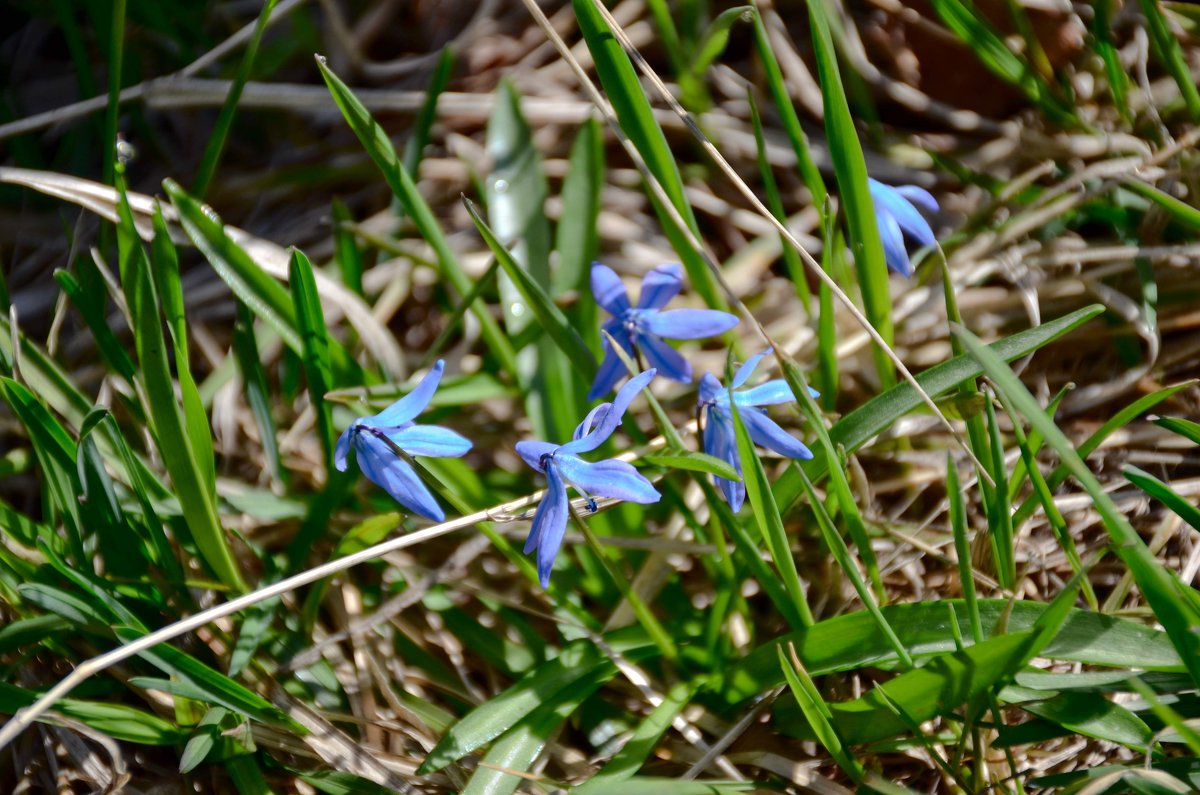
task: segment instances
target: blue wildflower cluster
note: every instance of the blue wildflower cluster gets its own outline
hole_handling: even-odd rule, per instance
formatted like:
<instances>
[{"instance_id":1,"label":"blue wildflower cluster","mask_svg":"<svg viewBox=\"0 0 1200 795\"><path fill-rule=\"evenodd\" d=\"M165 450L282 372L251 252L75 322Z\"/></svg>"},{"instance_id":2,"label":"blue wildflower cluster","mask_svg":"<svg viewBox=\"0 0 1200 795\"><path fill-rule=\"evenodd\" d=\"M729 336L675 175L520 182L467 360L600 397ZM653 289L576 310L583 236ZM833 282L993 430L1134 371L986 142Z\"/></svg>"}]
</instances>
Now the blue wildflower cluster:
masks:
<instances>
[{"instance_id":1,"label":"blue wildflower cluster","mask_svg":"<svg viewBox=\"0 0 1200 795\"><path fill-rule=\"evenodd\" d=\"M516 451L531 468L546 476L547 488L535 513L523 551L535 554L539 581L546 587L572 511L566 487L571 486L585 499L590 511L596 510L595 496L649 505L662 498L656 487L630 464L617 458L587 462L581 455L597 450L617 429L631 403L657 374L686 384L692 381L691 363L663 340L700 340L721 334L737 326L739 319L730 313L706 309L663 309L683 288L682 269L676 263L657 266L644 277L636 307L631 301L620 278L607 265L593 263L590 281L595 301L612 317L604 323L604 356L588 395L590 401L612 392L627 371L623 359L635 359L650 367L630 378L611 401L592 408L565 444L528 440L517 443ZM358 419L338 438L334 465L344 472L352 449L364 474L410 511L435 521L444 521L444 512L411 466L411 457L462 457L473 447L470 441L450 429L413 423L432 398L445 368L440 359L412 392L378 414ZM766 406L794 402L794 396L782 378L742 390L769 351L763 351L738 368L729 390L709 372L700 378L698 407L703 419L701 430L703 451L742 471L733 418L734 405L754 444L793 459L812 459L811 450L768 417ZM918 210L936 212L938 204L928 192L915 186L891 187L869 179L888 268L906 277L913 271L904 243L906 237L924 246L936 242L931 229ZM743 482L713 477L721 493L735 512L743 506L746 492Z\"/></svg>"}]
</instances>

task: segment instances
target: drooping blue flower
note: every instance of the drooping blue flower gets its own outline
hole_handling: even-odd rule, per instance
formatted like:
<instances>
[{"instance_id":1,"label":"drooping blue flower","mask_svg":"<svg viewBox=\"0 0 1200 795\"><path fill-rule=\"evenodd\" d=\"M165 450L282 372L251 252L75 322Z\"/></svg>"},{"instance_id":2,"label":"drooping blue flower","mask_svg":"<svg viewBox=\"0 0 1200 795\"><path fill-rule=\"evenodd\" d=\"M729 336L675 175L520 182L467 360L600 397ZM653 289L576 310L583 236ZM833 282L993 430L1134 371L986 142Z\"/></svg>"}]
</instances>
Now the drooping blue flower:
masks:
<instances>
[{"instance_id":1,"label":"drooping blue flower","mask_svg":"<svg viewBox=\"0 0 1200 795\"><path fill-rule=\"evenodd\" d=\"M692 379L691 366L676 350L664 342L663 338L684 340L701 339L724 333L738 324L738 318L730 313L706 309L661 310L681 290L683 283L682 268L677 264L665 264L652 269L643 279L641 294L636 308L632 305L623 284L615 272L603 264L593 263L591 274L591 287L597 303L613 317L601 327L633 358L635 349L644 355L649 365L668 378L688 384ZM604 341L605 354L587 399L593 400L611 391L626 371L624 365L606 337Z\"/></svg>"},{"instance_id":2,"label":"drooping blue flower","mask_svg":"<svg viewBox=\"0 0 1200 795\"><path fill-rule=\"evenodd\" d=\"M444 360L439 360L413 391L401 398L378 414L357 419L340 436L335 451L335 465L338 471L346 471L348 454L353 446L359 466L367 477L410 511L438 522L444 521L444 512L409 464L397 451L414 456L441 457L461 457L472 448L472 443L456 432L439 426L418 426L412 420L428 405L436 390L444 369Z\"/></svg>"},{"instance_id":3,"label":"drooping blue flower","mask_svg":"<svg viewBox=\"0 0 1200 795\"><path fill-rule=\"evenodd\" d=\"M521 441L516 446L517 452L528 465L547 476L547 488L534 516L524 549L525 555L537 550L537 569L542 587L547 587L554 560L561 545L569 517L568 483L590 500L593 495L645 504L657 502L661 496L651 483L630 464L614 458L591 463L584 461L579 454L594 450L610 437L620 424L625 411L636 396L654 377L656 370L650 369L630 379L620 390L612 403L603 403L592 410L576 428L571 441L561 445L538 441Z\"/></svg>"},{"instance_id":4,"label":"drooping blue flower","mask_svg":"<svg viewBox=\"0 0 1200 795\"><path fill-rule=\"evenodd\" d=\"M794 459L810 459L814 456L808 447L790 435L769 418L763 406L794 402L794 396L785 380L776 379L733 394L742 421L755 444ZM738 472L742 472L728 390L711 373L704 373L699 384L699 406L706 412L703 434L703 452L726 461ZM746 494L744 483L714 476L715 481L734 512L741 508ZM768 351L764 351L750 359L738 369L732 382L734 389L744 386ZM810 388L810 394L816 398L820 394Z\"/></svg>"},{"instance_id":5,"label":"drooping blue flower","mask_svg":"<svg viewBox=\"0 0 1200 795\"><path fill-rule=\"evenodd\" d=\"M918 211L918 207L929 213L936 213L939 209L936 199L925 189L911 185L891 187L868 177L868 184L876 215L887 265L889 269L906 277L912 276L912 267L903 241L906 235L922 246L933 245L936 241L930 225Z\"/></svg>"}]
</instances>

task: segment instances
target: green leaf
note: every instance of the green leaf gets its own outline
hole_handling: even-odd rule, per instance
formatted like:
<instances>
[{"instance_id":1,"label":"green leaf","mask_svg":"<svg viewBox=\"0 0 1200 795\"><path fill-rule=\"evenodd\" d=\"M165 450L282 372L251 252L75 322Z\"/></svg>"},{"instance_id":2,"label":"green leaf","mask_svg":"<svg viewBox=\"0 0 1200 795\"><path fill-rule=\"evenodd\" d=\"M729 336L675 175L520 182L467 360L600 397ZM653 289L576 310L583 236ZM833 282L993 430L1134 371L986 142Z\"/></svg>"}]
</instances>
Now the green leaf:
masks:
<instances>
[{"instance_id":1,"label":"green leaf","mask_svg":"<svg viewBox=\"0 0 1200 795\"><path fill-rule=\"evenodd\" d=\"M1165 417L1158 417L1153 420L1155 424L1181 435L1200 446L1200 423L1193 422L1185 419Z\"/></svg>"},{"instance_id":2,"label":"green leaf","mask_svg":"<svg viewBox=\"0 0 1200 795\"><path fill-rule=\"evenodd\" d=\"M1130 711L1099 694L1082 692L1036 693L1033 701L1017 697L1022 688L1008 688L1000 693L1004 703L1017 705L1029 713L1057 724L1071 733L1122 744L1143 752L1152 739L1153 733L1146 723Z\"/></svg>"},{"instance_id":3,"label":"green leaf","mask_svg":"<svg viewBox=\"0 0 1200 795\"><path fill-rule=\"evenodd\" d=\"M518 264L495 236L479 215L474 205L468 200L464 199L468 211L478 230L506 273L517 287L542 327L547 332L583 378L590 382L595 375L596 363L592 354L577 332L543 289Z\"/></svg>"},{"instance_id":4,"label":"green leaf","mask_svg":"<svg viewBox=\"0 0 1200 795\"><path fill-rule=\"evenodd\" d=\"M1200 531L1200 510L1191 502L1176 492L1170 485L1142 470L1132 465L1126 465L1122 471L1126 478L1145 493L1161 502L1194 528Z\"/></svg>"},{"instance_id":5,"label":"green leaf","mask_svg":"<svg viewBox=\"0 0 1200 795\"><path fill-rule=\"evenodd\" d=\"M434 772L459 759L507 731L544 703L584 681L588 681L601 670L610 678L617 672L612 662L591 640L580 640L565 647L556 658L532 670L512 686L475 709L457 723L443 736L418 769L417 775L425 775ZM615 650L634 661L656 651L656 647L640 632L635 635L628 631L605 638Z\"/></svg>"},{"instance_id":6,"label":"green leaf","mask_svg":"<svg viewBox=\"0 0 1200 795\"><path fill-rule=\"evenodd\" d=\"M1139 0L1139 4L1147 21L1156 54L1178 86L1192 121L1200 121L1200 94L1180 44L1173 34L1157 0Z\"/></svg>"},{"instance_id":7,"label":"green leaf","mask_svg":"<svg viewBox=\"0 0 1200 795\"><path fill-rule=\"evenodd\" d=\"M271 411L271 399L254 329L254 320L245 304L239 300L236 304L237 316L233 329L232 349L242 381L245 397L255 422L268 472L278 483L285 474L281 466L276 427Z\"/></svg>"},{"instance_id":8,"label":"green leaf","mask_svg":"<svg viewBox=\"0 0 1200 795\"><path fill-rule=\"evenodd\" d=\"M183 741L185 734L170 723L148 712L120 704L105 703L66 698L55 702L55 711L80 722L101 733L115 739L145 745L161 746L178 744ZM0 681L0 713L12 715L20 709L31 705L40 694ZM45 717L42 722L54 724L53 718Z\"/></svg>"},{"instance_id":9,"label":"green leaf","mask_svg":"<svg viewBox=\"0 0 1200 795\"><path fill-rule=\"evenodd\" d=\"M1180 598L1181 582L1158 561L1086 465L1073 444L1043 411L1037 402L1007 365L970 333L960 329L957 334L973 356L978 360L996 386L1033 427L1038 430L1078 482L1089 494L1113 542L1114 551L1127 566L1158 620L1167 632L1194 681L1200 683L1200 639L1191 628L1200 624L1200 612L1192 601Z\"/></svg>"},{"instance_id":10,"label":"green leaf","mask_svg":"<svg viewBox=\"0 0 1200 795\"><path fill-rule=\"evenodd\" d=\"M648 169L662 187L664 193L693 235L700 237L693 211L686 197L684 184L674 154L654 116L653 109L630 60L592 0L572 0L578 26L595 64L596 72L624 132L640 153ZM713 273L660 205L653 192L647 194L662 223L663 230L682 262L693 287L710 308L727 309Z\"/></svg>"},{"instance_id":11,"label":"green leaf","mask_svg":"<svg viewBox=\"0 0 1200 795\"><path fill-rule=\"evenodd\" d=\"M83 288L71 273L58 269L53 275L62 290L84 319L95 341L96 347L108 366L129 383L134 383L136 368L126 349L119 341L104 316L102 303L94 298L88 298L83 295Z\"/></svg>"},{"instance_id":12,"label":"green leaf","mask_svg":"<svg viewBox=\"0 0 1200 795\"><path fill-rule=\"evenodd\" d=\"M849 455L923 402L910 383L902 382L847 414L828 430L833 444L842 447ZM990 344L989 348L1005 361L1011 361L1029 354L1105 311L1100 305L1093 305ZM941 395L964 381L981 375L984 369L971 357L964 354L927 370L915 378L931 397ZM776 502L781 505L791 505L802 491L799 474L788 471L783 474L775 485ZM814 459L800 464L815 484L826 474L830 462L822 449L814 450Z\"/></svg>"},{"instance_id":13,"label":"green leaf","mask_svg":"<svg viewBox=\"0 0 1200 795\"><path fill-rule=\"evenodd\" d=\"M753 650L730 672L722 698L731 705L783 683L775 648L778 644L795 643L799 655L812 676L867 667L894 666L898 661L896 654L865 610L819 622L811 627L786 634ZM1058 632L1038 654L1051 659L1105 667L1171 671L1182 670L1182 663L1170 639L1163 632L1126 620L1071 608ZM880 609L908 651L916 658L956 650L954 634L969 635L971 631L965 602L960 599L887 606ZM1028 600L1011 603L998 599L979 599L978 605L984 638L990 637L1002 616L1007 616L1007 630L1016 633L1031 629L1048 607ZM951 630L946 604L953 606L959 630Z\"/></svg>"},{"instance_id":14,"label":"green leaf","mask_svg":"<svg viewBox=\"0 0 1200 795\"><path fill-rule=\"evenodd\" d=\"M678 450L668 450L644 456L642 460L649 464L670 469L679 469L709 474L733 481L741 481L742 477L729 463L722 459L707 454L684 449Z\"/></svg>"},{"instance_id":15,"label":"green leaf","mask_svg":"<svg viewBox=\"0 0 1200 795\"><path fill-rule=\"evenodd\" d=\"M742 422L731 388L729 404L737 439L737 448L743 471L747 498L763 538L766 542L789 599L795 606L802 624L807 626L814 622L807 600L806 589L799 576L786 531L769 481L749 433Z\"/></svg>"},{"instance_id":16,"label":"green leaf","mask_svg":"<svg viewBox=\"0 0 1200 795\"><path fill-rule=\"evenodd\" d=\"M860 781L863 776L863 769L853 754L849 752L839 732L831 722L833 715L830 707L823 698L806 670L796 657L794 648L790 648L790 659L780 644L777 648L781 669L792 693L816 738L847 775L854 781Z\"/></svg>"},{"instance_id":17,"label":"green leaf","mask_svg":"<svg viewBox=\"0 0 1200 795\"><path fill-rule=\"evenodd\" d=\"M1193 231L1200 230L1200 210L1185 202L1141 180L1135 179L1128 179L1122 182L1123 186L1144 197L1154 202L1176 220Z\"/></svg>"},{"instance_id":18,"label":"green leaf","mask_svg":"<svg viewBox=\"0 0 1200 795\"><path fill-rule=\"evenodd\" d=\"M599 122L589 118L580 128L570 151L567 171L561 190L562 212L555 233L555 250L557 254L557 269L552 275L555 295L559 296L570 290L576 291L578 298L571 313L577 328L582 329L587 342L598 344L595 303L590 299L590 265L599 249L598 221L605 170L604 142Z\"/></svg>"},{"instance_id":19,"label":"green leaf","mask_svg":"<svg viewBox=\"0 0 1200 795\"><path fill-rule=\"evenodd\" d=\"M462 296L470 293L473 281L462 269L431 209L418 190L412 176L401 165L386 133L352 92L328 67L322 57L317 56L317 65L339 109L386 180L407 216L413 220L420 234L436 253L439 274ZM503 370L515 376L517 372L516 358L511 344L483 302L479 300L472 303L471 309L480 322L482 336L491 351L499 360Z\"/></svg>"},{"instance_id":20,"label":"green leaf","mask_svg":"<svg viewBox=\"0 0 1200 795\"><path fill-rule=\"evenodd\" d=\"M867 318L888 346L893 339L889 277L873 203L870 197L865 160L840 76L825 3L815 1L807 3L814 52L825 111L825 126L841 200L848 224L850 241ZM877 369L885 386L895 383L892 363L881 350L873 348Z\"/></svg>"},{"instance_id":21,"label":"green leaf","mask_svg":"<svg viewBox=\"0 0 1200 795\"><path fill-rule=\"evenodd\" d=\"M169 368L159 303L151 280L149 263L134 224L132 214L122 182L119 207L118 243L124 290L134 326L134 335L153 432L160 454L173 483L189 529L204 560L221 581L237 591L245 591L246 585L226 540L217 511L210 434L195 442L189 434L195 429L182 418ZM194 211L211 223L197 207ZM205 462L199 454L205 452L209 456Z\"/></svg>"},{"instance_id":22,"label":"green leaf","mask_svg":"<svg viewBox=\"0 0 1200 795\"><path fill-rule=\"evenodd\" d=\"M314 410L319 438L325 455L326 471L333 472L334 445L336 436L333 426L331 406L325 401L325 394L333 384L329 363L329 338L311 263L305 254L298 249L292 249L289 271L289 282L299 330L302 338L302 360L311 403Z\"/></svg>"}]
</instances>

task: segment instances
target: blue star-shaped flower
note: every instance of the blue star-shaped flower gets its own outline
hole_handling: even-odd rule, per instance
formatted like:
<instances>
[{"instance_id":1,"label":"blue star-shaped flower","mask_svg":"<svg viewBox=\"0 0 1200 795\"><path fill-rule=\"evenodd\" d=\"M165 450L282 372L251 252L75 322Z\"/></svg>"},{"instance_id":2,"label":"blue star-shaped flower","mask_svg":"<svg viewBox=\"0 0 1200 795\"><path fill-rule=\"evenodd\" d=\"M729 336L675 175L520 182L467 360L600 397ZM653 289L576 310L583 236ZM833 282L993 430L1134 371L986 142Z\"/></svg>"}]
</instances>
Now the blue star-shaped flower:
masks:
<instances>
[{"instance_id":1,"label":"blue star-shaped flower","mask_svg":"<svg viewBox=\"0 0 1200 795\"><path fill-rule=\"evenodd\" d=\"M655 375L655 369L650 369L630 379L618 393L612 403L603 403L592 410L574 431L572 441L560 445L539 441L521 441L515 449L528 465L547 476L547 489L535 514L524 549L525 554L537 550L537 569L542 587L547 587L554 560L561 545L569 517L568 482L590 500L595 495L644 504L657 502L661 496L651 483L630 464L616 459L609 459L591 463L584 461L578 454L594 450L610 437L619 425L630 403Z\"/></svg>"},{"instance_id":2,"label":"blue star-shaped flower","mask_svg":"<svg viewBox=\"0 0 1200 795\"><path fill-rule=\"evenodd\" d=\"M356 451L358 463L364 474L410 511L438 522L444 521L444 512L428 489L417 476L412 467L400 454L434 457L461 457L471 449L473 443L452 430L437 426L417 426L412 421L428 404L437 388L444 369L444 360L439 360L414 390L378 414L357 419L340 435L335 452L335 465L339 472L347 470L347 457L352 447Z\"/></svg>"},{"instance_id":3,"label":"blue star-shaped flower","mask_svg":"<svg viewBox=\"0 0 1200 795\"><path fill-rule=\"evenodd\" d=\"M644 277L638 306L632 306L623 284L615 272L601 263L593 263L591 274L591 287L597 303L613 317L601 327L633 357L635 348L644 354L648 363L663 375L673 380L690 383L692 379L691 366L677 351L664 342L663 338L686 340L707 338L727 331L738 324L738 318L730 313L706 309L660 310L681 290L683 282L681 265L667 264L656 267ZM611 391L626 371L624 365L606 338L604 344L605 355L587 398L593 400Z\"/></svg>"},{"instance_id":4,"label":"blue star-shaped flower","mask_svg":"<svg viewBox=\"0 0 1200 795\"><path fill-rule=\"evenodd\" d=\"M807 446L795 439L769 418L763 406L794 402L794 396L785 380L775 379L733 395L742 421L754 442L785 456L796 459L811 459L813 455ZM738 473L742 472L728 390L710 373L705 373L699 383L699 406L706 411L703 433L704 453L726 460ZM734 512L738 511L744 502L745 488L744 483L713 476L716 483ZM733 379L733 386L736 390L747 382L757 366L770 351L765 351L753 357L739 368ZM820 394L810 388L810 393L816 398Z\"/></svg>"},{"instance_id":5,"label":"blue star-shaped flower","mask_svg":"<svg viewBox=\"0 0 1200 795\"><path fill-rule=\"evenodd\" d=\"M918 211L918 207L932 214L939 210L936 199L925 189L911 185L892 187L868 178L869 189L875 210L888 269L907 277L912 276L912 268L904 243L904 235L908 236L923 246L935 244L936 240L929 224Z\"/></svg>"}]
</instances>

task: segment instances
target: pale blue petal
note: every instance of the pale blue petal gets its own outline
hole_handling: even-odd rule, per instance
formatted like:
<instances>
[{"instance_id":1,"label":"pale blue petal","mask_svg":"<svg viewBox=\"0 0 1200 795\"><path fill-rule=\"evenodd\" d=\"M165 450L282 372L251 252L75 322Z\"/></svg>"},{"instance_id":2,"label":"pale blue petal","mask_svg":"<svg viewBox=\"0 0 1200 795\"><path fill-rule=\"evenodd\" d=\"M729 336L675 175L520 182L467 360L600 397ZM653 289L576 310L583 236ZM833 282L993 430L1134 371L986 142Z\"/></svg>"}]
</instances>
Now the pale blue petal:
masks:
<instances>
[{"instance_id":1,"label":"pale blue petal","mask_svg":"<svg viewBox=\"0 0 1200 795\"><path fill-rule=\"evenodd\" d=\"M681 266L675 262L658 266L647 273L643 280L637 308L646 309L658 309L664 306L676 295L680 292L683 282L683 272Z\"/></svg>"},{"instance_id":2,"label":"pale blue petal","mask_svg":"<svg viewBox=\"0 0 1200 795\"><path fill-rule=\"evenodd\" d=\"M536 563L540 583L544 589L548 586L553 564L562 542L568 519L568 502L565 485L555 466L551 466L546 471L548 482L546 491L535 513L530 532L523 551L527 554L536 549Z\"/></svg>"},{"instance_id":3,"label":"pale blue petal","mask_svg":"<svg viewBox=\"0 0 1200 795\"><path fill-rule=\"evenodd\" d=\"M335 466L338 471L345 472L348 465L347 458L350 451L356 421L341 434L337 442L335 449Z\"/></svg>"},{"instance_id":4,"label":"pale blue petal","mask_svg":"<svg viewBox=\"0 0 1200 795\"><path fill-rule=\"evenodd\" d=\"M598 304L614 317L622 315L631 305L625 288L619 276L611 268L597 262L592 264L591 275L591 286L594 297Z\"/></svg>"},{"instance_id":5,"label":"pale blue petal","mask_svg":"<svg viewBox=\"0 0 1200 795\"><path fill-rule=\"evenodd\" d=\"M767 349L752 357L739 367L734 376L732 383L733 388L737 389L747 382L763 358L770 354L771 350Z\"/></svg>"},{"instance_id":6,"label":"pale blue petal","mask_svg":"<svg viewBox=\"0 0 1200 795\"><path fill-rule=\"evenodd\" d=\"M896 204L889 209L903 232L922 246L935 244L936 239L929 224L920 214L912 204L901 198Z\"/></svg>"},{"instance_id":7,"label":"pale blue petal","mask_svg":"<svg viewBox=\"0 0 1200 795\"><path fill-rule=\"evenodd\" d=\"M658 312L647 312L641 325L650 333L663 338L685 340L702 339L722 334L737 325L739 321L736 316L726 312L706 309L680 309Z\"/></svg>"},{"instance_id":8,"label":"pale blue petal","mask_svg":"<svg viewBox=\"0 0 1200 795\"><path fill-rule=\"evenodd\" d=\"M438 426L426 425L410 425L398 431L387 432L387 436L398 446L410 455L433 457L461 457L471 449L472 443L463 436L452 430Z\"/></svg>"},{"instance_id":9,"label":"pale blue petal","mask_svg":"<svg viewBox=\"0 0 1200 795\"><path fill-rule=\"evenodd\" d=\"M356 435L356 447L359 465L365 475L411 512L439 522L444 521L444 513L432 495L407 463L396 455L387 442L368 431Z\"/></svg>"},{"instance_id":10,"label":"pale blue petal","mask_svg":"<svg viewBox=\"0 0 1200 795\"><path fill-rule=\"evenodd\" d=\"M796 459L811 459L813 455L808 447L790 435L764 413L752 409L741 412L742 420L754 442L760 446L768 448L782 455Z\"/></svg>"},{"instance_id":11,"label":"pale blue petal","mask_svg":"<svg viewBox=\"0 0 1200 795\"><path fill-rule=\"evenodd\" d=\"M590 463L570 454L556 457L559 470L565 479L591 495L607 497L645 504L657 502L661 496L654 486L629 463L613 459L604 460L594 463Z\"/></svg>"},{"instance_id":12,"label":"pale blue petal","mask_svg":"<svg viewBox=\"0 0 1200 795\"><path fill-rule=\"evenodd\" d=\"M795 397L786 381L782 379L775 379L736 394L735 399L739 407L744 406L750 407L756 406L772 405L795 402ZM809 386L808 390L810 395L815 398L821 395Z\"/></svg>"},{"instance_id":13,"label":"pale blue petal","mask_svg":"<svg viewBox=\"0 0 1200 795\"><path fill-rule=\"evenodd\" d=\"M529 466L539 472L545 472L542 462L542 457L558 450L559 446L548 442L527 440L518 442L515 447L516 451Z\"/></svg>"},{"instance_id":14,"label":"pale blue petal","mask_svg":"<svg viewBox=\"0 0 1200 795\"><path fill-rule=\"evenodd\" d=\"M740 458L734 441L731 421L722 412L709 410L703 436L705 452L729 463L736 471L741 472ZM735 514L740 508L744 500L745 492L744 484L739 481L713 476L714 481L725 497L727 502Z\"/></svg>"},{"instance_id":15,"label":"pale blue petal","mask_svg":"<svg viewBox=\"0 0 1200 795\"><path fill-rule=\"evenodd\" d=\"M619 426L624 414L630 404L637 395L653 379L656 370L649 369L633 377L619 390L608 412L599 418L599 422L587 436L571 441L561 446L561 452L575 454L596 450Z\"/></svg>"},{"instance_id":16,"label":"pale blue petal","mask_svg":"<svg viewBox=\"0 0 1200 795\"><path fill-rule=\"evenodd\" d=\"M438 360L430 371L412 391L375 416L363 418L364 423L376 427L394 427L413 420L427 405L434 395L444 370L444 360Z\"/></svg>"},{"instance_id":17,"label":"pale blue petal","mask_svg":"<svg viewBox=\"0 0 1200 795\"><path fill-rule=\"evenodd\" d=\"M646 334L640 334L638 340L639 348L645 356L648 363L662 373L667 378L684 383L691 383L691 365L680 353L659 338Z\"/></svg>"},{"instance_id":18,"label":"pale blue petal","mask_svg":"<svg viewBox=\"0 0 1200 795\"><path fill-rule=\"evenodd\" d=\"M596 424L601 421L605 415L611 408L612 403L602 403L591 410L581 423L576 427L571 440L578 440L588 435Z\"/></svg>"},{"instance_id":19,"label":"pale blue petal","mask_svg":"<svg viewBox=\"0 0 1200 795\"><path fill-rule=\"evenodd\" d=\"M628 370L611 345L607 338L603 338L604 357L598 370L592 386L587 396L587 400L591 401L611 392ZM619 324L614 324L616 328L608 330L632 358L634 353L632 343L623 326Z\"/></svg>"},{"instance_id":20,"label":"pale blue petal","mask_svg":"<svg viewBox=\"0 0 1200 795\"><path fill-rule=\"evenodd\" d=\"M699 405L706 405L717 404L722 402L723 396L728 403L728 397L725 389L717 378L710 373L706 372L701 377L699 383Z\"/></svg>"},{"instance_id":21,"label":"pale blue petal","mask_svg":"<svg viewBox=\"0 0 1200 795\"><path fill-rule=\"evenodd\" d=\"M877 216L880 234L885 256L885 261L889 269L906 277L911 276L912 271L910 261L904 245L903 236L899 225L893 215L887 212L880 212Z\"/></svg>"},{"instance_id":22,"label":"pale blue petal","mask_svg":"<svg viewBox=\"0 0 1200 795\"><path fill-rule=\"evenodd\" d=\"M898 193L918 208L932 214L939 212L939 206L933 195L923 188L913 185L904 185L895 187L896 192Z\"/></svg>"}]
</instances>

